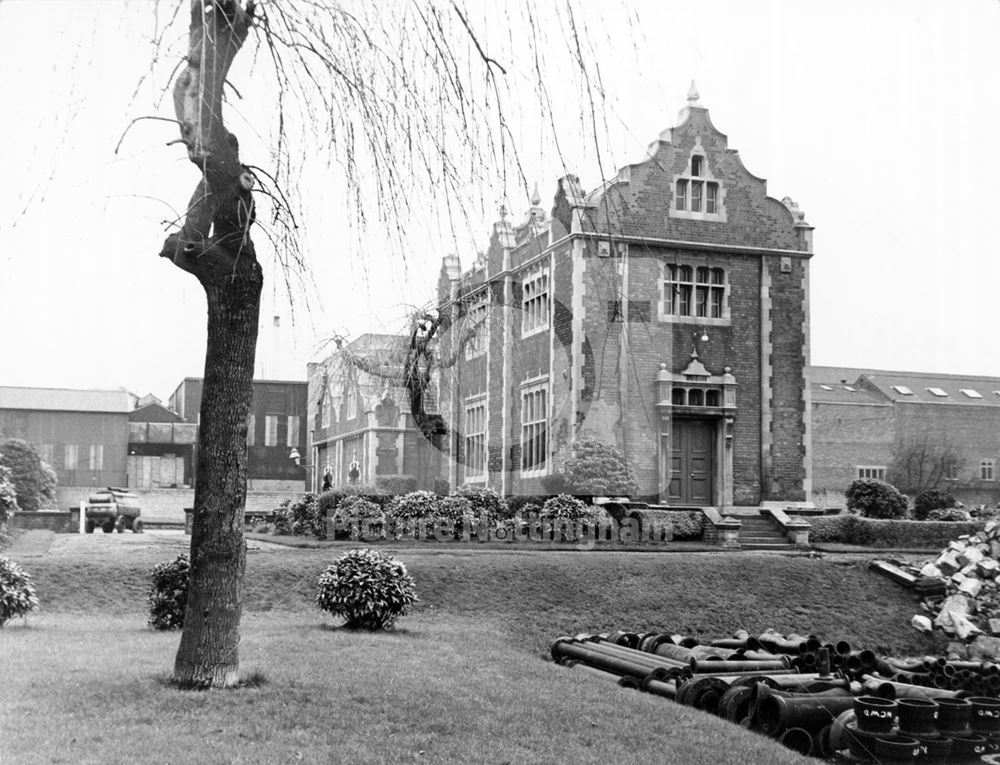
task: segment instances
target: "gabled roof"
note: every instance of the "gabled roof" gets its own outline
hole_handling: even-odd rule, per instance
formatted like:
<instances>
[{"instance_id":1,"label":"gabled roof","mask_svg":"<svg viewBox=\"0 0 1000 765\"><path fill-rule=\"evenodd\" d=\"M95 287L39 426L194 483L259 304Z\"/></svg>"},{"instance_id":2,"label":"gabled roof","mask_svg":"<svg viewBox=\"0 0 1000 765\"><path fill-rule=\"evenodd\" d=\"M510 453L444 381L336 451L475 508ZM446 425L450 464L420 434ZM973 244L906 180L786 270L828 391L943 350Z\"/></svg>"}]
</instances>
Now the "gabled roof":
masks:
<instances>
[{"instance_id":1,"label":"gabled roof","mask_svg":"<svg viewBox=\"0 0 1000 765\"><path fill-rule=\"evenodd\" d=\"M813 402L828 403L874 402L949 405L969 405L983 407L1000 407L1000 378L996 377L882 370L840 367L813 367L811 371ZM847 388L854 388L858 396L854 396Z\"/></svg>"},{"instance_id":2,"label":"gabled roof","mask_svg":"<svg viewBox=\"0 0 1000 765\"><path fill-rule=\"evenodd\" d=\"M177 413L169 409L158 402L153 402L143 406L139 406L130 413L128 418L130 422L152 422L156 423L171 422L184 422L184 419Z\"/></svg>"},{"instance_id":3,"label":"gabled roof","mask_svg":"<svg viewBox=\"0 0 1000 765\"><path fill-rule=\"evenodd\" d=\"M0 409L92 412L129 413L132 409L133 395L123 388L111 390L11 387L0 386Z\"/></svg>"}]
</instances>

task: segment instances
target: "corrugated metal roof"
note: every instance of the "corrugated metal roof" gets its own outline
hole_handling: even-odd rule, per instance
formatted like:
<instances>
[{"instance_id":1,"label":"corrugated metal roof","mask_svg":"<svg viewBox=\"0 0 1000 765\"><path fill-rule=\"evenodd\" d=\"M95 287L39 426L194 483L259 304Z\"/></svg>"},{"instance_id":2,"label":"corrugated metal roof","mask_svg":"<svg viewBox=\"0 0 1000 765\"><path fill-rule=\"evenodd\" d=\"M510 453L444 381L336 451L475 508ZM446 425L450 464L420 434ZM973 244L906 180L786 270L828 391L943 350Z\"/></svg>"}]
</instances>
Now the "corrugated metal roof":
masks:
<instances>
[{"instance_id":1,"label":"corrugated metal roof","mask_svg":"<svg viewBox=\"0 0 1000 765\"><path fill-rule=\"evenodd\" d=\"M129 413L132 408L132 394L123 388L112 390L10 387L0 386L0 409L28 410Z\"/></svg>"}]
</instances>

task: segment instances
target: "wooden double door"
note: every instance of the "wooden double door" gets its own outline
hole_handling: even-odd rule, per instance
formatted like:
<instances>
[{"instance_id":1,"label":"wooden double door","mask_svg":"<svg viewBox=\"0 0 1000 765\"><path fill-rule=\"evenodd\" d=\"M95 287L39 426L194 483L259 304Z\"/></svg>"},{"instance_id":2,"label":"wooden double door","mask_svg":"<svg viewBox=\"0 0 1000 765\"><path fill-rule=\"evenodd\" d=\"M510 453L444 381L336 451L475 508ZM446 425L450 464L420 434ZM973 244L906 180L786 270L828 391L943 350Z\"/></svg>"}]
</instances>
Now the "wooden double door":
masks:
<instances>
[{"instance_id":1,"label":"wooden double door","mask_svg":"<svg viewBox=\"0 0 1000 765\"><path fill-rule=\"evenodd\" d=\"M679 418L672 420L668 459L668 485L667 500L674 505L709 506L714 504L713 480L715 471L714 457L716 428L713 420Z\"/></svg>"}]
</instances>

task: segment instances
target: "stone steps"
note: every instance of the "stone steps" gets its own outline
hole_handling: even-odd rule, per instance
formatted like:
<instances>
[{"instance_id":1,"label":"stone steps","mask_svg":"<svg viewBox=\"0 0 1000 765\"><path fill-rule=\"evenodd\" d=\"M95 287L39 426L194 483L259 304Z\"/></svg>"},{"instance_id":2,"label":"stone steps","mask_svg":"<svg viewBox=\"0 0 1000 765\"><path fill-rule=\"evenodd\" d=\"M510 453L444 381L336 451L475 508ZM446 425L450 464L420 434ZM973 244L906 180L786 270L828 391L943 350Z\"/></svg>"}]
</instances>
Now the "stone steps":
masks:
<instances>
[{"instance_id":1,"label":"stone steps","mask_svg":"<svg viewBox=\"0 0 1000 765\"><path fill-rule=\"evenodd\" d=\"M793 545L789 542L783 530L768 518L757 516L740 516L742 525L739 534L740 548L751 550L788 550L793 549Z\"/></svg>"}]
</instances>

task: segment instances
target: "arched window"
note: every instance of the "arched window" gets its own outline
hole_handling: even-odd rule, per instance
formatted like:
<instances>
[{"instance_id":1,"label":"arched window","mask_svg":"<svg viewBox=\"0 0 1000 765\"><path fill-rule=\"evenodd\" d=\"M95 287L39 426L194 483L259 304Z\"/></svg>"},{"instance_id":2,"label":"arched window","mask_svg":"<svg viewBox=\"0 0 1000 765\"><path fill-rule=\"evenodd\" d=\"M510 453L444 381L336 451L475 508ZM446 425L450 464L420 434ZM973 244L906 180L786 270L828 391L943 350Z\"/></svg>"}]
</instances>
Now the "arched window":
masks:
<instances>
[{"instance_id":1,"label":"arched window","mask_svg":"<svg viewBox=\"0 0 1000 765\"><path fill-rule=\"evenodd\" d=\"M686 404L686 391L682 388L673 388L672 393L672 404L676 406L682 406Z\"/></svg>"},{"instance_id":2,"label":"arched window","mask_svg":"<svg viewBox=\"0 0 1000 765\"><path fill-rule=\"evenodd\" d=\"M700 389L693 389L688 392L688 406L704 406L704 392Z\"/></svg>"},{"instance_id":3,"label":"arched window","mask_svg":"<svg viewBox=\"0 0 1000 765\"><path fill-rule=\"evenodd\" d=\"M691 173L692 177L701 177L702 173L703 157L699 155L693 155L691 158Z\"/></svg>"},{"instance_id":4,"label":"arched window","mask_svg":"<svg viewBox=\"0 0 1000 765\"><path fill-rule=\"evenodd\" d=\"M705 405L709 407L716 407L720 406L720 392L717 390L707 390L705 396Z\"/></svg>"}]
</instances>

